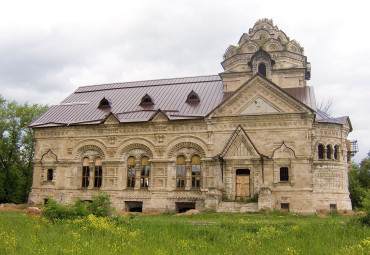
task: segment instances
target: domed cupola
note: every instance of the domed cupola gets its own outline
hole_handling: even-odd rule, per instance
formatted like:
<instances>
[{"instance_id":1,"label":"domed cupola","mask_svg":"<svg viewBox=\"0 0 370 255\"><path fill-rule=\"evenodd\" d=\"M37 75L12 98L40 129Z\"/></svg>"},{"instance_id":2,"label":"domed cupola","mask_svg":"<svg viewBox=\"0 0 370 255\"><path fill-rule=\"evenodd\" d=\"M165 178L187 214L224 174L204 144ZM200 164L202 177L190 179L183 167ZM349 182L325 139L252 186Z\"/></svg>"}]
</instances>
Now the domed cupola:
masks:
<instances>
[{"instance_id":1,"label":"domed cupola","mask_svg":"<svg viewBox=\"0 0 370 255\"><path fill-rule=\"evenodd\" d=\"M248 33L244 33L239 40L238 46L230 45L224 53L224 61L220 64L224 67L224 72L220 73L225 86L225 91L234 91L254 75L258 73L264 76L276 84L283 88L300 87L306 86L306 80L310 80L310 64L304 54L304 50L297 41L289 39L286 34L273 24L272 20L268 19L261 19L250 29Z\"/></svg>"}]
</instances>

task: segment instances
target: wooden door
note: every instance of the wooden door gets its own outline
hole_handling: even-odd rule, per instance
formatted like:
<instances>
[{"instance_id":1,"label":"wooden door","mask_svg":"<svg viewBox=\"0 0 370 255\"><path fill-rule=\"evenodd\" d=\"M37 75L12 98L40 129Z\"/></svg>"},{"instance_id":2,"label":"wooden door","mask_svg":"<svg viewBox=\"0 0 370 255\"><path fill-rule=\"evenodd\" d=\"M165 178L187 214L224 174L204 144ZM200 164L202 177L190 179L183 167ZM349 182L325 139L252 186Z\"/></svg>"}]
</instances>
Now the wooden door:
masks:
<instances>
[{"instance_id":1,"label":"wooden door","mask_svg":"<svg viewBox=\"0 0 370 255\"><path fill-rule=\"evenodd\" d=\"M242 198L249 197L250 195L250 175L236 175L236 197L238 198Z\"/></svg>"}]
</instances>

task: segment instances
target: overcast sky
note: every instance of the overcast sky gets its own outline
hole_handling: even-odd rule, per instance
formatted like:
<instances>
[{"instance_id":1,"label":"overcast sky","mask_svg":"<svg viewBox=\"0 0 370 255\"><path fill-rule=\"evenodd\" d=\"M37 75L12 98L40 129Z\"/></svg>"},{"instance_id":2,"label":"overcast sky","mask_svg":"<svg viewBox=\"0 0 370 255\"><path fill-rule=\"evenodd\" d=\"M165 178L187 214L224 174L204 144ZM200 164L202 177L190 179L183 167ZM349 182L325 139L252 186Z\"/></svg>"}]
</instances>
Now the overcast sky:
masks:
<instances>
[{"instance_id":1,"label":"overcast sky","mask_svg":"<svg viewBox=\"0 0 370 255\"><path fill-rule=\"evenodd\" d=\"M169 0L165 1L143 0L103 0L99 1L95 0L0 0L0 93L5 99L23 102L53 105L59 103L79 86L104 83L215 74L223 71L220 63L228 44L236 45L243 33L248 31L259 18L269 18L292 39L297 40L305 49L305 54L312 66L310 85L314 86L317 100L330 98L334 98L333 116L350 116L354 130L350 135L350 139L359 141L360 153L354 158L358 161L365 157L370 148L370 86L369 82L370 64L370 38L369 27L370 1L354 0L350 1L332 0L289 1L209 0Z\"/></svg>"}]
</instances>

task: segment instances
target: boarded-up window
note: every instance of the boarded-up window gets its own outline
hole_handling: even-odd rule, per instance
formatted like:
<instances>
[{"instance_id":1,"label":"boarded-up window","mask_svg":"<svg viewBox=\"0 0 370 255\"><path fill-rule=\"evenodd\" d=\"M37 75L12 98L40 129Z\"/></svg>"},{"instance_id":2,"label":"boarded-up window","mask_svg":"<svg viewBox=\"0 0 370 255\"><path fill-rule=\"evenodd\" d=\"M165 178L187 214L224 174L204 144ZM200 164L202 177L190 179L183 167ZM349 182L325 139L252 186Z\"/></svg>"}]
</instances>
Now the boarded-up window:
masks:
<instances>
[{"instance_id":1,"label":"boarded-up window","mask_svg":"<svg viewBox=\"0 0 370 255\"><path fill-rule=\"evenodd\" d=\"M178 156L177 161L177 167L176 178L177 188L185 188L186 169L185 162L185 157L183 156Z\"/></svg>"},{"instance_id":2,"label":"boarded-up window","mask_svg":"<svg viewBox=\"0 0 370 255\"><path fill-rule=\"evenodd\" d=\"M94 182L94 187L96 187L100 188L102 185L102 174L103 176L102 169L102 162L100 157L96 158L95 165Z\"/></svg>"},{"instance_id":3,"label":"boarded-up window","mask_svg":"<svg viewBox=\"0 0 370 255\"><path fill-rule=\"evenodd\" d=\"M89 164L89 160L88 158L84 158L83 161L82 178L82 187L88 187L89 185L89 179L90 173Z\"/></svg>"},{"instance_id":4,"label":"boarded-up window","mask_svg":"<svg viewBox=\"0 0 370 255\"><path fill-rule=\"evenodd\" d=\"M135 158L133 157L129 157L127 163L127 187L130 188L134 188L135 186L135 176L136 172L135 165Z\"/></svg>"},{"instance_id":5,"label":"boarded-up window","mask_svg":"<svg viewBox=\"0 0 370 255\"><path fill-rule=\"evenodd\" d=\"M195 188L200 188L201 172L200 157L198 156L193 156L192 159L191 163L192 175L192 187Z\"/></svg>"},{"instance_id":6,"label":"boarded-up window","mask_svg":"<svg viewBox=\"0 0 370 255\"><path fill-rule=\"evenodd\" d=\"M149 184L149 180L150 168L148 160L149 160L148 157L143 157L141 161L141 179L140 183L142 188L148 188Z\"/></svg>"}]
</instances>

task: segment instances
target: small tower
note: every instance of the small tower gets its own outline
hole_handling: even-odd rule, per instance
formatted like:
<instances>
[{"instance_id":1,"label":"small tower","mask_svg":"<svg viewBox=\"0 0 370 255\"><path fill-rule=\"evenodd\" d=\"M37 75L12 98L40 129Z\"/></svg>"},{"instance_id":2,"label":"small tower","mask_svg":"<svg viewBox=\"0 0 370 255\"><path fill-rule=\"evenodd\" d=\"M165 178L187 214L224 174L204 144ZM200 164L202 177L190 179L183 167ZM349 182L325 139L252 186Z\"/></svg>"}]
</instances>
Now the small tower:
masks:
<instances>
[{"instance_id":1,"label":"small tower","mask_svg":"<svg viewBox=\"0 0 370 255\"><path fill-rule=\"evenodd\" d=\"M303 49L298 42L289 39L283 31L273 24L272 20L266 19L260 19L248 33L244 33L239 41L238 46L229 45L224 55L224 60L221 64L225 70L220 74L223 80L225 92L235 91L250 78L254 75L258 73L283 88L287 88L302 87L306 86L306 80L310 80L310 63L308 62Z\"/></svg>"}]
</instances>

